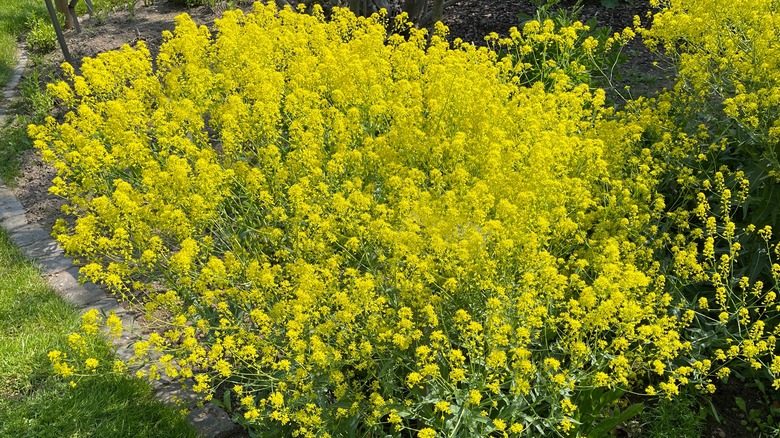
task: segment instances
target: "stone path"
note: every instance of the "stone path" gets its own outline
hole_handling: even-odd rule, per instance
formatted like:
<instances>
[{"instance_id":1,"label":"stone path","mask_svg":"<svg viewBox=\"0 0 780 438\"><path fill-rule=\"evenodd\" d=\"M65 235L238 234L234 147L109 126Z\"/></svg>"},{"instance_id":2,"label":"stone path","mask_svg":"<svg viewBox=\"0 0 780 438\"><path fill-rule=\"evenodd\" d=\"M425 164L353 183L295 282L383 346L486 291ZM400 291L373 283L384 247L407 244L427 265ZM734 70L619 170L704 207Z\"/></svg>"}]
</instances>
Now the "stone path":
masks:
<instances>
[{"instance_id":1,"label":"stone path","mask_svg":"<svg viewBox=\"0 0 780 438\"><path fill-rule=\"evenodd\" d=\"M77 269L49 233L37 224L27 222L25 210L10 188L0 183L0 227L6 230L10 238L20 249L40 270L43 276L61 297L82 311L93 309L106 313L113 311L122 319L124 331L121 337L114 342L118 356L124 361L133 355L132 345L139 340L143 330L139 323L140 315L126 308L102 288L92 283L79 284ZM230 438L246 436L245 432L236 424L232 422L225 411L212 404L206 404L203 408L193 408L188 418L200 435L209 438ZM17 87L26 65L27 59L25 48L20 48L19 61L8 84L3 91L3 101L0 105L0 124L4 123L6 117L13 116L6 113L8 106L12 100L18 98ZM175 400L194 401L198 398L195 394L183 390L181 385L168 381L154 383L154 393L158 399L168 402Z\"/></svg>"}]
</instances>

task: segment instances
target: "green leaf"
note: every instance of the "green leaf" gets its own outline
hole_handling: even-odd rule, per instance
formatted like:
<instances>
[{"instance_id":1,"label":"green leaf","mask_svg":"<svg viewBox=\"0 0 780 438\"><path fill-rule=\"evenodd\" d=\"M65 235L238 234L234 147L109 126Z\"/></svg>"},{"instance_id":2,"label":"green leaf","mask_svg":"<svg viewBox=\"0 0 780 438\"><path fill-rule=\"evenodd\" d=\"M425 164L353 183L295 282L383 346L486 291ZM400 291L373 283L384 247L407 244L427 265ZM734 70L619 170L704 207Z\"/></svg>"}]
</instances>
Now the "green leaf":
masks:
<instances>
[{"instance_id":1,"label":"green leaf","mask_svg":"<svg viewBox=\"0 0 780 438\"><path fill-rule=\"evenodd\" d=\"M746 404L745 400L740 397L735 397L735 402L738 407L744 412L746 412Z\"/></svg>"},{"instance_id":2,"label":"green leaf","mask_svg":"<svg viewBox=\"0 0 780 438\"><path fill-rule=\"evenodd\" d=\"M644 408L644 403L637 403L630 406L625 410L616 416L608 418L602 421L588 433L588 437L600 437L605 436L614 428L637 415L641 413Z\"/></svg>"},{"instance_id":3,"label":"green leaf","mask_svg":"<svg viewBox=\"0 0 780 438\"><path fill-rule=\"evenodd\" d=\"M615 8L619 5L619 0L601 0L601 5L606 8L610 9Z\"/></svg>"},{"instance_id":4,"label":"green leaf","mask_svg":"<svg viewBox=\"0 0 780 438\"><path fill-rule=\"evenodd\" d=\"M600 410L608 406L621 397L622 397L625 391L619 390L612 390L604 393L600 398L600 403L599 410Z\"/></svg>"},{"instance_id":5,"label":"green leaf","mask_svg":"<svg viewBox=\"0 0 780 438\"><path fill-rule=\"evenodd\" d=\"M223 406L227 411L232 412L230 391L227 389L224 393L223 400Z\"/></svg>"}]
</instances>

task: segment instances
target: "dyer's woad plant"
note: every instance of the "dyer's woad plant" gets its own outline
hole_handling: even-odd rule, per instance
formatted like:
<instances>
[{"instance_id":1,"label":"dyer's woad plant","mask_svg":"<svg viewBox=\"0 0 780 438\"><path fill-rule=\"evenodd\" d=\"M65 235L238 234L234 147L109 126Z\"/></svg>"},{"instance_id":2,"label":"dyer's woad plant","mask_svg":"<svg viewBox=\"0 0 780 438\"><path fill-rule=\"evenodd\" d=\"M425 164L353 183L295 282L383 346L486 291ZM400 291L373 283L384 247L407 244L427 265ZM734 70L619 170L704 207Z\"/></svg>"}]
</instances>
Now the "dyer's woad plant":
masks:
<instances>
[{"instance_id":1,"label":"dyer's woad plant","mask_svg":"<svg viewBox=\"0 0 780 438\"><path fill-rule=\"evenodd\" d=\"M565 45L581 44L581 24L557 30L546 22L527 26L500 41L509 56L444 38L447 29L439 24L433 36L397 21L409 36L388 35L382 14L363 19L337 8L327 22L317 7L311 16L258 3L251 14L228 12L215 23L215 35L181 15L154 62L143 43L85 60L79 76L66 64L67 80L49 87L68 109L64 119L29 128L42 157L59 171L51 191L68 199L65 211L74 220L58 222L54 230L61 245L83 262L82 273L142 309L155 332L136 346L130 368L151 360L139 375L182 379L207 401L217 397L247 428L261 436L474 436L605 435L616 424L640 411L641 403L627 408L622 395L637 388L671 398L688 383L710 392L714 361L684 336L697 316L669 291L656 248L647 244L648 231L661 219L667 205L655 189L664 176L642 147L644 124L654 113L618 121L604 103L604 91L592 90L567 72L573 63L548 62L545 46L559 53L592 53L598 45L571 52ZM54 354L54 362L77 377L82 359L78 350ZM543 62L529 61L527 48L536 44ZM91 370L124 368L124 364L90 364ZM528 77L546 77L549 83L527 84Z\"/></svg>"},{"instance_id":2,"label":"dyer's woad plant","mask_svg":"<svg viewBox=\"0 0 780 438\"><path fill-rule=\"evenodd\" d=\"M649 47L662 49L677 62L678 75L674 87L649 101L633 102L629 111L644 128L647 158L657 170L659 192L665 196L667 213L652 230L659 260L668 276L668 290L683 299L695 316L695 323L684 333L701 356L711 356L721 378L735 371L737 377L757 386L780 388L780 361L777 357L776 338L780 331L777 325L780 314L777 297L780 280L780 250L776 235L779 224L780 186L780 38L780 4L773 1L751 2L696 1L650 2L663 9L654 16L652 28L640 31Z\"/></svg>"}]
</instances>

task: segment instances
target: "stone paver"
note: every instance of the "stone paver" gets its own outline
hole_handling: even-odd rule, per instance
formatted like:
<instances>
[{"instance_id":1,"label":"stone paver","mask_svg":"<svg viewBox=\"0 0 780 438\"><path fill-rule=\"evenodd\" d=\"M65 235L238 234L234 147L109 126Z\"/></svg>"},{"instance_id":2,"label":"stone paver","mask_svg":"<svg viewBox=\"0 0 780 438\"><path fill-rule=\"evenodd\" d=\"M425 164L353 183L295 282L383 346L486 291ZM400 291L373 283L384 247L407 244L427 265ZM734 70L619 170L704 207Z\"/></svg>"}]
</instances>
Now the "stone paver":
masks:
<instances>
[{"instance_id":1,"label":"stone paver","mask_svg":"<svg viewBox=\"0 0 780 438\"><path fill-rule=\"evenodd\" d=\"M5 122L7 108L5 107L19 94L17 88L17 87L26 67L28 56L26 51L22 45L17 50L17 54L18 62L12 73L8 83L2 91L3 99L0 103L0 123Z\"/></svg>"},{"instance_id":2,"label":"stone paver","mask_svg":"<svg viewBox=\"0 0 780 438\"><path fill-rule=\"evenodd\" d=\"M18 61L9 81L6 85L4 92L10 91L12 92L16 91L17 85L18 85L26 66L28 58L28 54L24 46L20 46L17 51L17 55Z\"/></svg>"},{"instance_id":3,"label":"stone paver","mask_svg":"<svg viewBox=\"0 0 780 438\"><path fill-rule=\"evenodd\" d=\"M59 252L54 252L48 255L41 255L33 262L41 271L44 275L51 276L68 269L73 266L73 261L60 250Z\"/></svg>"},{"instance_id":4,"label":"stone paver","mask_svg":"<svg viewBox=\"0 0 780 438\"><path fill-rule=\"evenodd\" d=\"M14 215L5 217L0 220L0 226L7 231L10 232L14 231L22 227L28 227L32 226L28 223L24 214Z\"/></svg>"},{"instance_id":5,"label":"stone paver","mask_svg":"<svg viewBox=\"0 0 780 438\"><path fill-rule=\"evenodd\" d=\"M139 315L126 309L112 296L98 286L89 282L82 284L78 281L79 272L48 232L38 225L27 222L24 208L8 187L0 184L0 226L7 231L10 238L20 249L22 253L36 265L51 285L60 296L83 311L95 309L104 314L114 311L123 321L123 333L114 343L118 357L125 360L133 356L133 345L143 333L143 328L138 322ZM232 438L244 437L248 436L236 423L232 422L224 410L212 404L208 404L200 408L192 409L188 418L200 436L208 438ZM165 379L152 383L156 396L163 401L171 402L174 398L193 401L198 400L198 395L183 389L180 384ZM2 92L5 104L12 97L18 94L15 88L18 84L27 61L27 54L22 50L19 62L8 85ZM5 119L5 106L0 104L0 124Z\"/></svg>"},{"instance_id":6,"label":"stone paver","mask_svg":"<svg viewBox=\"0 0 780 438\"><path fill-rule=\"evenodd\" d=\"M31 243L19 245L21 250L26 256L39 258L50 257L56 255L64 255L64 253L57 243L49 234L39 226L34 226L41 231L39 231L34 229L29 236L31 240ZM33 233L41 233L39 239L33 239Z\"/></svg>"},{"instance_id":7,"label":"stone paver","mask_svg":"<svg viewBox=\"0 0 780 438\"><path fill-rule=\"evenodd\" d=\"M25 214L25 209L15 196L12 190L4 187L0 187L0 220L5 220L11 217L23 215Z\"/></svg>"},{"instance_id":8,"label":"stone paver","mask_svg":"<svg viewBox=\"0 0 780 438\"><path fill-rule=\"evenodd\" d=\"M207 404L200 408L193 409L188 417L189 421L193 424L200 434L205 437L222 438L235 438L247 436L229 417L225 411L211 404Z\"/></svg>"},{"instance_id":9,"label":"stone paver","mask_svg":"<svg viewBox=\"0 0 780 438\"><path fill-rule=\"evenodd\" d=\"M69 289L59 291L59 293L65 300L78 307L83 308L98 303L106 298L105 292L99 287L91 283L86 283ZM111 310L117 311L112 308L105 313Z\"/></svg>"},{"instance_id":10,"label":"stone paver","mask_svg":"<svg viewBox=\"0 0 780 438\"><path fill-rule=\"evenodd\" d=\"M32 245L36 245L36 248L43 249L50 245L52 238L43 228L36 224L27 224L14 228L8 229L10 238L16 245L22 248ZM46 255L45 253L39 253L33 250L29 253L35 258Z\"/></svg>"},{"instance_id":11,"label":"stone paver","mask_svg":"<svg viewBox=\"0 0 780 438\"><path fill-rule=\"evenodd\" d=\"M78 280L79 272L79 268L71 265L67 269L52 275L48 275L48 282L56 291L63 291L79 287L81 285Z\"/></svg>"},{"instance_id":12,"label":"stone paver","mask_svg":"<svg viewBox=\"0 0 780 438\"><path fill-rule=\"evenodd\" d=\"M95 309L102 313L107 314L110 312L121 312L125 311L125 310L114 297L103 294L105 295L99 300L84 306L82 310L86 311L90 310Z\"/></svg>"},{"instance_id":13,"label":"stone paver","mask_svg":"<svg viewBox=\"0 0 780 438\"><path fill-rule=\"evenodd\" d=\"M107 298L105 292L93 283L89 283L79 284L79 270L75 267L57 273L53 275L49 276L49 284L67 301L77 307L84 307L98 302Z\"/></svg>"}]
</instances>

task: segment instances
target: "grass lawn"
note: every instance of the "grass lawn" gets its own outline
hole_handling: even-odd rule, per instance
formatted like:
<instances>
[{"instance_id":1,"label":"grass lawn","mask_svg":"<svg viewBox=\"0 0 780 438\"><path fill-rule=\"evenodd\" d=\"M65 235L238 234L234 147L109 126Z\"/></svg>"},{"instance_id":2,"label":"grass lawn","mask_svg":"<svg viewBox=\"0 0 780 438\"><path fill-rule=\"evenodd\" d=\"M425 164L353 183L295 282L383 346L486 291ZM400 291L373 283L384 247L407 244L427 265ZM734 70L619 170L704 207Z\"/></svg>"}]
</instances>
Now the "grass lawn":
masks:
<instances>
[{"instance_id":1,"label":"grass lawn","mask_svg":"<svg viewBox=\"0 0 780 438\"><path fill-rule=\"evenodd\" d=\"M17 40L27 28L27 19L30 13L35 13L40 16L47 14L44 0L2 0L0 3L0 87L5 86L16 63L16 52Z\"/></svg>"},{"instance_id":2,"label":"grass lawn","mask_svg":"<svg viewBox=\"0 0 780 438\"><path fill-rule=\"evenodd\" d=\"M149 386L143 381L127 377L96 377L82 379L75 389L54 374L46 354L51 350L64 348L66 336L80 324L79 312L57 296L12 244L5 233L0 229L0 341L0 437L194 437L195 433L176 410L159 402L152 397ZM113 361L110 350L107 345L97 358L102 361Z\"/></svg>"},{"instance_id":3,"label":"grass lawn","mask_svg":"<svg viewBox=\"0 0 780 438\"><path fill-rule=\"evenodd\" d=\"M41 0L0 0L0 90L6 85L17 62L16 55L17 43L21 36L27 29L27 20L31 12L43 17L46 12L45 2ZM11 115L6 123L0 127L0 182L7 182L15 175L18 168L17 158L21 152L32 147L25 131L26 124L30 122L29 117ZM13 108L8 108L13 112Z\"/></svg>"},{"instance_id":4,"label":"grass lawn","mask_svg":"<svg viewBox=\"0 0 780 438\"><path fill-rule=\"evenodd\" d=\"M12 179L18 174L19 168L19 158L23 152L31 148L32 144L26 133L26 125L31 122L30 118L24 115L20 115L12 118L6 126L0 126L0 183L5 183L12 187L13 183Z\"/></svg>"}]
</instances>

